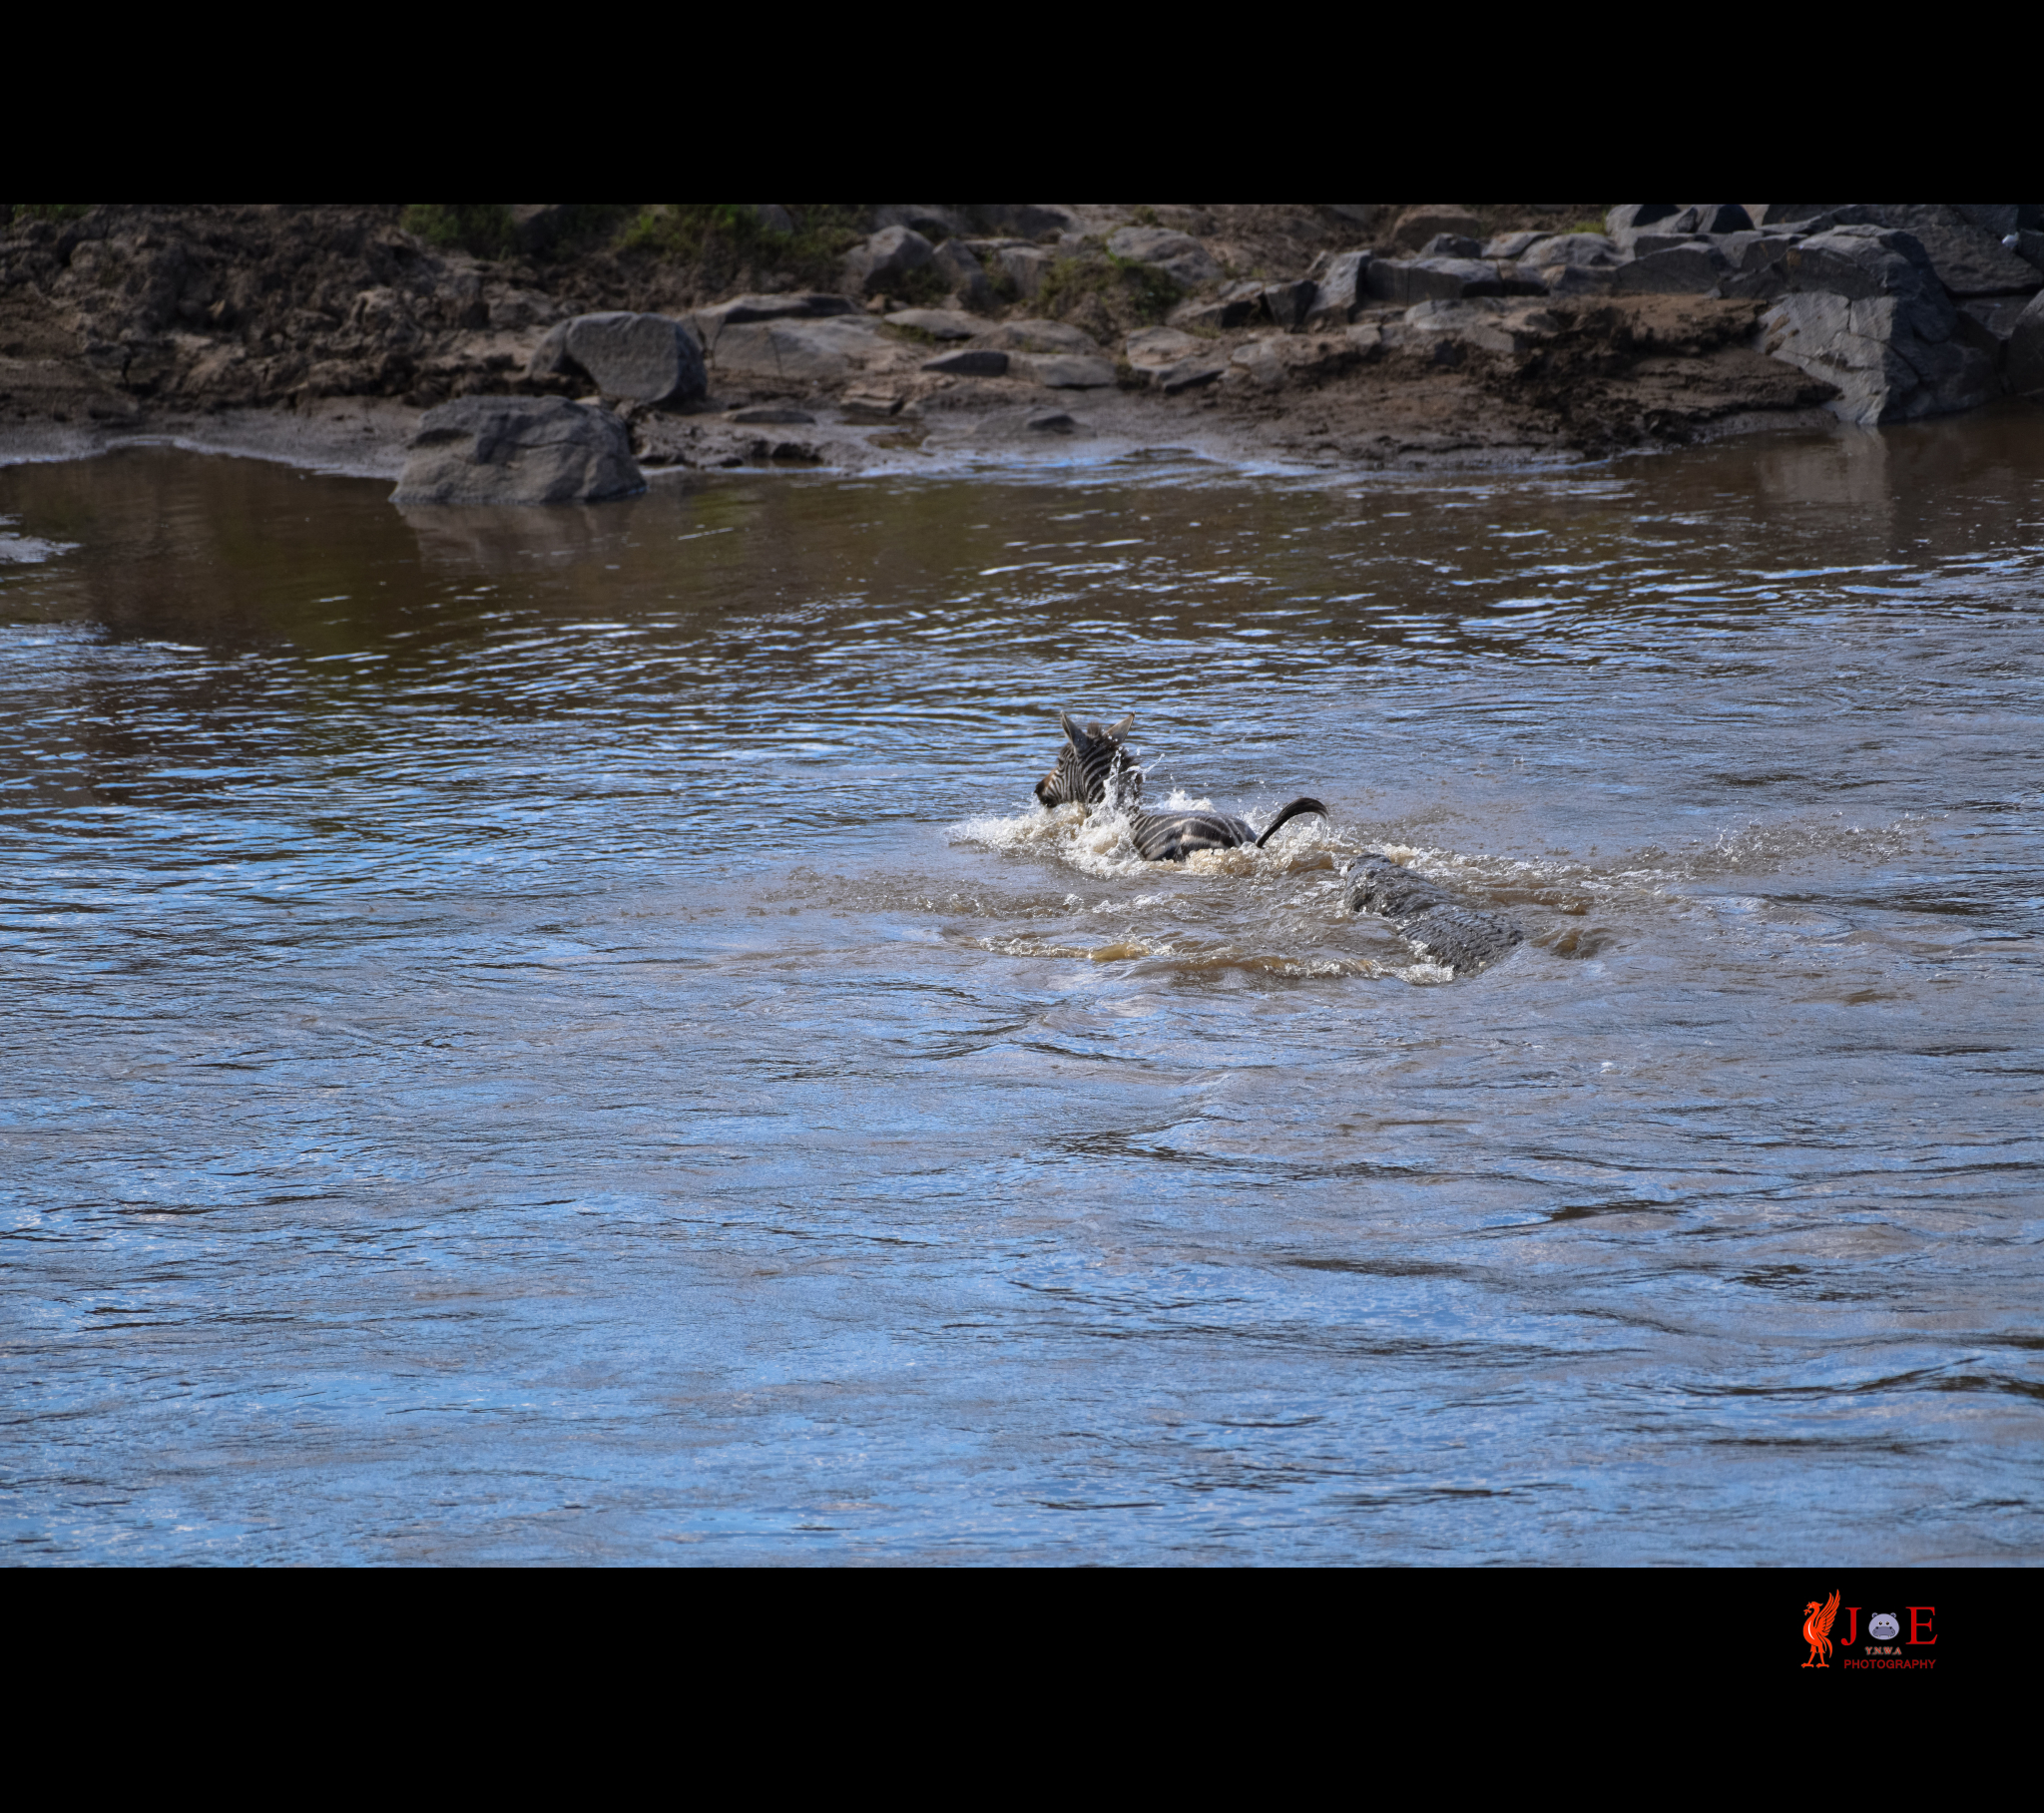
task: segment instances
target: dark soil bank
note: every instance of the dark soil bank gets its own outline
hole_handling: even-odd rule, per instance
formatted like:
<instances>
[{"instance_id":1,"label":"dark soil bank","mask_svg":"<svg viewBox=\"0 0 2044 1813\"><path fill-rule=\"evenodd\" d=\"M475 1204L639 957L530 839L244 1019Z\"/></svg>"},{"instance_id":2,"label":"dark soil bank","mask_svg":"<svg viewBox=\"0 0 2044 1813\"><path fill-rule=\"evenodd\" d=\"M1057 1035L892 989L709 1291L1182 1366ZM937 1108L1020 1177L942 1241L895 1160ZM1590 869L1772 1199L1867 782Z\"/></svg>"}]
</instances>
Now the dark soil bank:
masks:
<instances>
[{"instance_id":1,"label":"dark soil bank","mask_svg":"<svg viewBox=\"0 0 2044 1813\"><path fill-rule=\"evenodd\" d=\"M1969 407L2010 390L2008 345L2040 284L2028 210L1914 210L1904 233L1882 209L1310 206L326 207L15 208L0 230L0 458L83 452L140 434L167 434L368 471L395 471L420 410L469 394L591 396L589 374L533 358L550 329L593 310L657 312L685 322L707 359L708 394L660 404L613 398L644 466L919 462L1088 441L1367 466L1582 457L1769 426L1829 421L1850 400L1864 421ZM1896 284L1870 265L1905 238L1946 315L1927 328L1951 369L1914 381L1862 314ZM1838 317L1782 315L1800 258ZM1844 261L1801 251L1852 232Z\"/></svg>"}]
</instances>

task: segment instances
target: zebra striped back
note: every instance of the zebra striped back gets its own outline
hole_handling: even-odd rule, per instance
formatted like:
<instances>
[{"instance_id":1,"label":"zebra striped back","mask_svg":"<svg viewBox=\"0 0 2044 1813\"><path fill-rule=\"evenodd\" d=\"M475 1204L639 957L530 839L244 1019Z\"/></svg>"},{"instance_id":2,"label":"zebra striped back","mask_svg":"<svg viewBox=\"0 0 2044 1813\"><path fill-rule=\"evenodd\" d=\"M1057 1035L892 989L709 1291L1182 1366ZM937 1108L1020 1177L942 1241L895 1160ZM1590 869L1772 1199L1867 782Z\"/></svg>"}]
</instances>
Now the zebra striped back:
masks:
<instances>
[{"instance_id":1,"label":"zebra striped back","mask_svg":"<svg viewBox=\"0 0 2044 1813\"><path fill-rule=\"evenodd\" d=\"M1125 740L1133 725L1133 712L1109 727L1096 723L1082 727L1061 710L1058 716L1067 741L1056 766L1034 789L1039 803L1052 808L1069 803L1114 805L1129 814L1130 836L1139 854L1147 861L1182 861L1199 849L1263 846L1284 822L1302 813L1328 814L1318 800L1303 797L1287 803L1261 836L1243 818L1209 809L1145 813L1139 806L1143 777Z\"/></svg>"},{"instance_id":2,"label":"zebra striped back","mask_svg":"<svg viewBox=\"0 0 2044 1813\"><path fill-rule=\"evenodd\" d=\"M1111 788L1116 802L1128 805L1140 796L1142 777L1125 739L1133 724L1133 712L1112 725L1094 724L1082 727L1061 709L1058 717L1067 739L1054 768L1035 788L1035 797L1048 808L1070 803L1092 805L1108 801Z\"/></svg>"}]
</instances>

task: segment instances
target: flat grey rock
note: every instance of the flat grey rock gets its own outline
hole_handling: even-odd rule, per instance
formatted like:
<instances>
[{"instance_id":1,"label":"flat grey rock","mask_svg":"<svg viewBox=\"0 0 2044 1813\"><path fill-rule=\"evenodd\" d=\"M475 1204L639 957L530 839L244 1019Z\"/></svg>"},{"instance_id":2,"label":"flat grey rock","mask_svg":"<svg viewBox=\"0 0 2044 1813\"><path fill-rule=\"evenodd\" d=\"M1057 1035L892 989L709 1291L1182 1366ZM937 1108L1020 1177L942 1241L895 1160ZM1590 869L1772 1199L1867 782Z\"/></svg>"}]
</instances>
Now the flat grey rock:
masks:
<instances>
[{"instance_id":1,"label":"flat grey rock","mask_svg":"<svg viewBox=\"0 0 2044 1813\"><path fill-rule=\"evenodd\" d=\"M889 313L884 317L888 325L913 329L940 340L964 340L973 338L984 330L987 324L982 318L958 310L931 308L908 308Z\"/></svg>"},{"instance_id":2,"label":"flat grey rock","mask_svg":"<svg viewBox=\"0 0 2044 1813\"><path fill-rule=\"evenodd\" d=\"M856 312L856 306L850 298L841 294L813 292L789 292L770 294L746 294L696 311L694 318L708 336L728 325L790 318L823 318Z\"/></svg>"},{"instance_id":3,"label":"flat grey rock","mask_svg":"<svg viewBox=\"0 0 2044 1813\"><path fill-rule=\"evenodd\" d=\"M1509 353L1521 351L1558 330L1559 320L1535 302L1486 297L1428 301L1414 305L1403 316L1401 325L1416 339L1439 335L1482 350Z\"/></svg>"},{"instance_id":4,"label":"flat grey rock","mask_svg":"<svg viewBox=\"0 0 2044 1813\"><path fill-rule=\"evenodd\" d=\"M812 414L797 408L771 405L762 405L733 410L727 418L734 423L750 425L784 425L813 424L816 419Z\"/></svg>"},{"instance_id":5,"label":"flat grey rock","mask_svg":"<svg viewBox=\"0 0 2044 1813\"><path fill-rule=\"evenodd\" d=\"M681 322L664 315L613 311L576 316L549 331L527 362L531 375L562 373L586 377L605 396L657 404L698 400L708 392L704 357L693 332Z\"/></svg>"},{"instance_id":6,"label":"flat grey rock","mask_svg":"<svg viewBox=\"0 0 2044 1813\"><path fill-rule=\"evenodd\" d=\"M1603 234L1581 232L1552 235L1533 239L1520 249L1516 261L1540 268L1560 265L1611 266L1619 262L1621 254L1618 246L1611 237Z\"/></svg>"},{"instance_id":7,"label":"flat grey rock","mask_svg":"<svg viewBox=\"0 0 2044 1813\"><path fill-rule=\"evenodd\" d=\"M1105 358L1066 354L1023 354L1011 355L1009 365L1010 373L1051 388L1099 388L1112 386L1116 382L1115 366Z\"/></svg>"},{"instance_id":8,"label":"flat grey rock","mask_svg":"<svg viewBox=\"0 0 2044 1813\"><path fill-rule=\"evenodd\" d=\"M469 396L426 412L410 444L409 457L391 502L401 505L520 505L595 502L643 492L646 481L632 454L626 426L608 410L557 398L514 398Z\"/></svg>"},{"instance_id":9,"label":"flat grey rock","mask_svg":"<svg viewBox=\"0 0 2044 1813\"><path fill-rule=\"evenodd\" d=\"M1067 352L1096 356L1101 350L1098 342L1083 329L1063 322L1027 318L983 325L977 342L982 345L1023 352Z\"/></svg>"},{"instance_id":10,"label":"flat grey rock","mask_svg":"<svg viewBox=\"0 0 2044 1813\"><path fill-rule=\"evenodd\" d=\"M726 327L711 347L711 363L720 375L807 386L839 384L886 355L900 352L899 343L883 335L877 316L855 314L821 319L798 318L745 323Z\"/></svg>"},{"instance_id":11,"label":"flat grey rock","mask_svg":"<svg viewBox=\"0 0 2044 1813\"><path fill-rule=\"evenodd\" d=\"M1167 366L1150 368L1151 386L1167 395L1175 395L1216 382L1225 377L1228 363L1217 354L1194 356Z\"/></svg>"},{"instance_id":12,"label":"flat grey rock","mask_svg":"<svg viewBox=\"0 0 2044 1813\"><path fill-rule=\"evenodd\" d=\"M1730 269L1722 254L1705 242L1686 242L1651 252L1617 267L1613 281L1614 292L1624 294L1660 293L1708 295L1716 292Z\"/></svg>"},{"instance_id":13,"label":"flat grey rock","mask_svg":"<svg viewBox=\"0 0 2044 1813\"><path fill-rule=\"evenodd\" d=\"M1210 343L1190 333L1168 326L1155 326L1132 331L1125 340L1124 354L1132 365L1143 368L1171 365L1208 348Z\"/></svg>"},{"instance_id":14,"label":"flat grey rock","mask_svg":"<svg viewBox=\"0 0 2044 1813\"><path fill-rule=\"evenodd\" d=\"M1040 432L1072 433L1079 425L1069 413L1064 411L1047 411L1028 416L1025 426L1030 430Z\"/></svg>"},{"instance_id":15,"label":"flat grey rock","mask_svg":"<svg viewBox=\"0 0 2044 1813\"><path fill-rule=\"evenodd\" d=\"M965 348L944 353L925 361L921 368L926 371L959 376L990 377L1006 376L1009 370L1011 355L1005 351L989 348Z\"/></svg>"}]
</instances>

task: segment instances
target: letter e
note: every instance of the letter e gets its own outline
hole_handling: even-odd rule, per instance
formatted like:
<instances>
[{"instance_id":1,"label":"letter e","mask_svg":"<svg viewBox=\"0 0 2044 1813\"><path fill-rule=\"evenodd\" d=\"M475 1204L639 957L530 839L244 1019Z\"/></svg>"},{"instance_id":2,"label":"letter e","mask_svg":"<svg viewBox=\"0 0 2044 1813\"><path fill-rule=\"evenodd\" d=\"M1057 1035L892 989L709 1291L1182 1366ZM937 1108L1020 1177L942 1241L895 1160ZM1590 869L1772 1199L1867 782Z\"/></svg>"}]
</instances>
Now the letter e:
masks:
<instances>
[{"instance_id":1,"label":"letter e","mask_svg":"<svg viewBox=\"0 0 2044 1813\"><path fill-rule=\"evenodd\" d=\"M1919 1613L1935 1614L1935 1606L1909 1606L1910 1628L1909 1643L1914 1644L1934 1644L1937 1639L1934 1635L1924 1636L1919 1634L1919 1628L1928 1629L1928 1619L1919 1619Z\"/></svg>"}]
</instances>

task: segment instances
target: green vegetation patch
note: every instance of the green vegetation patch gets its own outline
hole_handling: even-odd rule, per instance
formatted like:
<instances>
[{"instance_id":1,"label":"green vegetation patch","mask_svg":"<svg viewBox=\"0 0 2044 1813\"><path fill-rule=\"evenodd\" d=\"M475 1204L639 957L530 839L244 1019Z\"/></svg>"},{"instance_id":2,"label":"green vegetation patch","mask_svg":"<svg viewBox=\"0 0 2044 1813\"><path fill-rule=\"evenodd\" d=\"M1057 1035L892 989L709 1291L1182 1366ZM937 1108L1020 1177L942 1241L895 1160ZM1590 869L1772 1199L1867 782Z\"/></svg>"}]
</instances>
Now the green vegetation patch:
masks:
<instances>
[{"instance_id":1,"label":"green vegetation patch","mask_svg":"<svg viewBox=\"0 0 2044 1813\"><path fill-rule=\"evenodd\" d=\"M79 219L90 213L94 205L0 205L0 226L10 225L17 221L25 222L36 221L59 223Z\"/></svg>"},{"instance_id":2,"label":"green vegetation patch","mask_svg":"<svg viewBox=\"0 0 2044 1813\"><path fill-rule=\"evenodd\" d=\"M1099 303L1114 320L1150 325L1163 320L1187 290L1165 271L1120 256L1103 248L1059 259L1046 271L1037 303L1042 314L1063 319Z\"/></svg>"},{"instance_id":3,"label":"green vegetation patch","mask_svg":"<svg viewBox=\"0 0 2044 1813\"><path fill-rule=\"evenodd\" d=\"M866 234L858 210L842 205L788 206L793 231L779 231L763 220L758 209L750 205L658 205L643 207L618 237L619 249L647 254L664 262L698 266L710 286L734 281L745 271L774 271L798 286L834 289L840 284L842 255Z\"/></svg>"},{"instance_id":4,"label":"green vegetation patch","mask_svg":"<svg viewBox=\"0 0 2044 1813\"><path fill-rule=\"evenodd\" d=\"M465 250L478 257L507 257L518 249L515 222L509 205L407 205L399 222L402 228L431 244Z\"/></svg>"}]
</instances>

